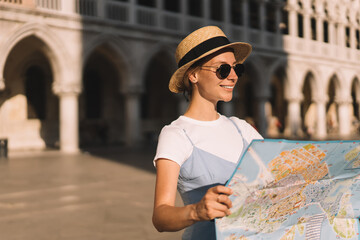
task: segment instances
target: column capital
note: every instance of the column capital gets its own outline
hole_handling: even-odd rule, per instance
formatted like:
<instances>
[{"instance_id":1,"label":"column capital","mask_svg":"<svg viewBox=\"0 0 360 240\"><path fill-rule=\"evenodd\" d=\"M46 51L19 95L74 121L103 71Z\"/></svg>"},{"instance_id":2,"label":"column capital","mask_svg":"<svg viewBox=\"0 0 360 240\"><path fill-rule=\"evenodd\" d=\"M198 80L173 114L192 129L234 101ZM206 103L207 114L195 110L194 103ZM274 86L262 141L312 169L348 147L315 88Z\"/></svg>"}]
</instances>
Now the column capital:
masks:
<instances>
[{"instance_id":1,"label":"column capital","mask_svg":"<svg viewBox=\"0 0 360 240\"><path fill-rule=\"evenodd\" d=\"M315 96L312 100L314 103L319 104L325 104L328 100L329 99L328 96L318 97L320 96Z\"/></svg>"},{"instance_id":2,"label":"column capital","mask_svg":"<svg viewBox=\"0 0 360 240\"><path fill-rule=\"evenodd\" d=\"M57 95L59 96L64 95L76 95L80 94L82 89L80 85L81 84L75 83L54 83L53 86L53 92Z\"/></svg>"},{"instance_id":3,"label":"column capital","mask_svg":"<svg viewBox=\"0 0 360 240\"><path fill-rule=\"evenodd\" d=\"M337 98L335 99L335 103L337 103L339 105L343 105L350 104L352 103L352 99L350 98L342 97Z\"/></svg>"},{"instance_id":4,"label":"column capital","mask_svg":"<svg viewBox=\"0 0 360 240\"><path fill-rule=\"evenodd\" d=\"M301 96L289 96L285 98L288 102L293 103L301 102L303 99L303 97Z\"/></svg>"}]
</instances>

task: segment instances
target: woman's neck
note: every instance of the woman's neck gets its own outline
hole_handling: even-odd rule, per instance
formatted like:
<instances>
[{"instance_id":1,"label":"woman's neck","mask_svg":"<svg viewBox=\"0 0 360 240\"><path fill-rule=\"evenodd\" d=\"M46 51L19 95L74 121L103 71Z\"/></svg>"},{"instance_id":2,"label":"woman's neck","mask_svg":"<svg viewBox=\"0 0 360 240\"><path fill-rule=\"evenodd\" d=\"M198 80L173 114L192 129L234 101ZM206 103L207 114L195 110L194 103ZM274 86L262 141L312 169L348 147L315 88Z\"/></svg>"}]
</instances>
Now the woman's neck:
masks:
<instances>
[{"instance_id":1,"label":"woman's neck","mask_svg":"<svg viewBox=\"0 0 360 240\"><path fill-rule=\"evenodd\" d=\"M205 121L213 121L219 118L219 115L216 108L216 103L208 102L210 101L197 101L194 99L192 99L187 110L184 115L184 116L192 118L196 120Z\"/></svg>"}]
</instances>

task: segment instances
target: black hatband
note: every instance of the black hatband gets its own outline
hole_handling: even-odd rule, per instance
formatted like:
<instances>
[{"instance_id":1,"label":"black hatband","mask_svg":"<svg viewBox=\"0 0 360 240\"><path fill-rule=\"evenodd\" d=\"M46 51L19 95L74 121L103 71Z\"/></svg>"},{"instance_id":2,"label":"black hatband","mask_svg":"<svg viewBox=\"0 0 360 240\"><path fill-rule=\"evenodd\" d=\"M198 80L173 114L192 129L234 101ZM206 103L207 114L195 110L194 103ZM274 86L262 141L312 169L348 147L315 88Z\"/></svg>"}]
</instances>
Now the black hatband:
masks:
<instances>
[{"instance_id":1,"label":"black hatband","mask_svg":"<svg viewBox=\"0 0 360 240\"><path fill-rule=\"evenodd\" d=\"M205 53L213 49L229 44L231 42L225 37L221 36L219 37L215 37L207 40L201 43L192 49L179 61L178 66L179 68L191 61L199 57Z\"/></svg>"}]
</instances>

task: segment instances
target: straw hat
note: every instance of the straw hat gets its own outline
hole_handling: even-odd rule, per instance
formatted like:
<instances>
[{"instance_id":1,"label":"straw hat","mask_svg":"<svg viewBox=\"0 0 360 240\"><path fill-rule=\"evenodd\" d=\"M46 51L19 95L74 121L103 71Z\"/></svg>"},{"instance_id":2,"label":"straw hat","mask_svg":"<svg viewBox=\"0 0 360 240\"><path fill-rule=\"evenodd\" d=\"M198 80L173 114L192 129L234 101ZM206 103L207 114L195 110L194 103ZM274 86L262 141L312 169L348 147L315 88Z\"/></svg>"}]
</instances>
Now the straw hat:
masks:
<instances>
[{"instance_id":1,"label":"straw hat","mask_svg":"<svg viewBox=\"0 0 360 240\"><path fill-rule=\"evenodd\" d=\"M206 26L195 31L190 34L180 42L176 50L175 56L178 67L177 71L173 74L170 80L169 84L169 88L171 92L178 93L182 89L184 89L184 74L192 64L201 59L221 49L226 48L233 48L235 57L237 63L243 63L248 56L250 55L252 48L250 44L242 42L238 42L230 43L226 36L221 29L215 26Z\"/></svg>"}]
</instances>

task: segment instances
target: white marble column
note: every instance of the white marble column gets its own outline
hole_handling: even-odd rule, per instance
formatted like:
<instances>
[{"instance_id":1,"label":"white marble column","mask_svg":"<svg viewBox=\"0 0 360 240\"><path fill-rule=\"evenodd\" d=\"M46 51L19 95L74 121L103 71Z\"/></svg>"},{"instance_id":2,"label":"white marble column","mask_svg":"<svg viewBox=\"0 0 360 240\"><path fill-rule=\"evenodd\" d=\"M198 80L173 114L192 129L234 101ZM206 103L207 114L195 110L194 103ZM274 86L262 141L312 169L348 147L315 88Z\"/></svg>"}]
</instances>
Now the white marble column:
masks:
<instances>
[{"instance_id":1,"label":"white marble column","mask_svg":"<svg viewBox=\"0 0 360 240\"><path fill-rule=\"evenodd\" d=\"M79 152L79 119L78 96L80 91L74 90L70 90L66 91L62 91L57 93L59 95L60 103L60 134L60 151L67 153L75 153Z\"/></svg>"},{"instance_id":2,"label":"white marble column","mask_svg":"<svg viewBox=\"0 0 360 240\"><path fill-rule=\"evenodd\" d=\"M288 11L288 21L289 27L288 25L289 31L289 35L293 37L298 37L298 22L297 11L298 5L297 7L297 2L293 0L289 0L288 3L287 7L286 7Z\"/></svg>"},{"instance_id":3,"label":"white marble column","mask_svg":"<svg viewBox=\"0 0 360 240\"><path fill-rule=\"evenodd\" d=\"M323 16L319 15L316 18L316 40L319 42L323 42L324 40L324 33L323 20Z\"/></svg>"},{"instance_id":4,"label":"white marble column","mask_svg":"<svg viewBox=\"0 0 360 240\"><path fill-rule=\"evenodd\" d=\"M300 104L302 100L301 97L292 97L294 98L289 98L287 99L288 103L288 109L286 118L285 135L292 138L302 136L301 123L301 119Z\"/></svg>"},{"instance_id":5,"label":"white marble column","mask_svg":"<svg viewBox=\"0 0 360 240\"><path fill-rule=\"evenodd\" d=\"M337 31L336 33L338 41L338 45L341 47L346 47L346 42L345 38L346 36L345 31L345 27L343 23L339 22L338 25Z\"/></svg>"},{"instance_id":6,"label":"white marble column","mask_svg":"<svg viewBox=\"0 0 360 240\"><path fill-rule=\"evenodd\" d=\"M356 27L355 23L352 23L350 27L350 46L352 49L356 49Z\"/></svg>"},{"instance_id":7,"label":"white marble column","mask_svg":"<svg viewBox=\"0 0 360 240\"><path fill-rule=\"evenodd\" d=\"M127 146L133 146L140 142L141 140L141 127L140 120L141 122L140 113L140 105L141 91L137 90L140 87L133 87L135 88L128 89L123 93L125 102L125 142Z\"/></svg>"},{"instance_id":8,"label":"white marble column","mask_svg":"<svg viewBox=\"0 0 360 240\"><path fill-rule=\"evenodd\" d=\"M74 0L68 0L66 1L61 1L61 8L63 12L74 14L76 11L76 7L75 9L76 3L78 1Z\"/></svg>"},{"instance_id":9,"label":"white marble column","mask_svg":"<svg viewBox=\"0 0 360 240\"><path fill-rule=\"evenodd\" d=\"M344 137L350 135L351 127L351 122L349 109L349 105L352 103L351 100L339 100L336 102L338 106L339 125L339 132L340 136Z\"/></svg>"},{"instance_id":10,"label":"white marble column","mask_svg":"<svg viewBox=\"0 0 360 240\"><path fill-rule=\"evenodd\" d=\"M327 134L326 125L326 106L325 108L326 100L324 99L315 99L314 102L316 103L317 115L317 122L316 127L317 125L316 131L316 135L315 133L316 138L320 139L324 139L325 138Z\"/></svg>"},{"instance_id":11,"label":"white marble column","mask_svg":"<svg viewBox=\"0 0 360 240\"><path fill-rule=\"evenodd\" d=\"M303 25L304 39L309 40L311 39L311 23L310 12L307 8L304 12L303 17Z\"/></svg>"},{"instance_id":12,"label":"white marble column","mask_svg":"<svg viewBox=\"0 0 360 240\"><path fill-rule=\"evenodd\" d=\"M332 19L331 18L328 22L328 35L329 43L334 45L335 43L336 45L335 36L336 38L335 33L335 28L334 23Z\"/></svg>"}]
</instances>

